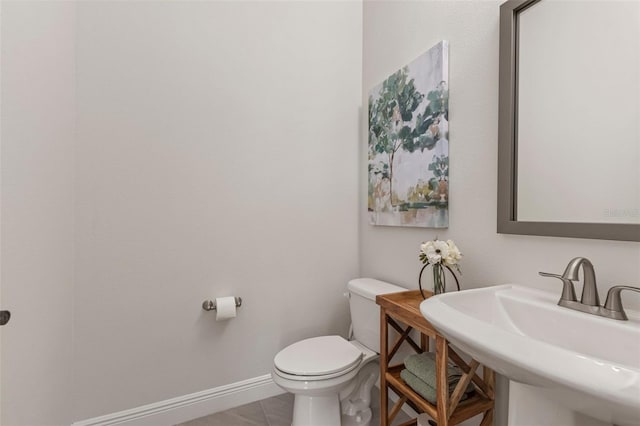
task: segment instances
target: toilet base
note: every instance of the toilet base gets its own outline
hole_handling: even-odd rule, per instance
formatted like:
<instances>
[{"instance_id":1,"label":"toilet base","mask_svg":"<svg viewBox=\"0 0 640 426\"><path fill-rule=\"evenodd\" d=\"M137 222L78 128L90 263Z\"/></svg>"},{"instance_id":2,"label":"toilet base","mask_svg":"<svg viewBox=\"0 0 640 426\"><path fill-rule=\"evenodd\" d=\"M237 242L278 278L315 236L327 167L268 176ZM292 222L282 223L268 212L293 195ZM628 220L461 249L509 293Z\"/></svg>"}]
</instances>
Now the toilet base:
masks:
<instances>
[{"instance_id":1,"label":"toilet base","mask_svg":"<svg viewBox=\"0 0 640 426\"><path fill-rule=\"evenodd\" d=\"M355 416L351 415L347 415L343 414L341 421L341 426L371 426L371 422L373 415L372 410L369 408L361 411Z\"/></svg>"},{"instance_id":2,"label":"toilet base","mask_svg":"<svg viewBox=\"0 0 640 426\"><path fill-rule=\"evenodd\" d=\"M341 409L342 415L341 422L341 426L371 426L372 412L370 407L371 401L371 390L379 376L379 362L369 362L362 367L358 374L356 380L352 383L352 387L344 390L349 394L341 398Z\"/></svg>"},{"instance_id":3,"label":"toilet base","mask_svg":"<svg viewBox=\"0 0 640 426\"><path fill-rule=\"evenodd\" d=\"M292 426L316 426L341 425L340 404L337 393L329 395L317 396L307 396L299 394L295 394L293 414Z\"/></svg>"}]
</instances>

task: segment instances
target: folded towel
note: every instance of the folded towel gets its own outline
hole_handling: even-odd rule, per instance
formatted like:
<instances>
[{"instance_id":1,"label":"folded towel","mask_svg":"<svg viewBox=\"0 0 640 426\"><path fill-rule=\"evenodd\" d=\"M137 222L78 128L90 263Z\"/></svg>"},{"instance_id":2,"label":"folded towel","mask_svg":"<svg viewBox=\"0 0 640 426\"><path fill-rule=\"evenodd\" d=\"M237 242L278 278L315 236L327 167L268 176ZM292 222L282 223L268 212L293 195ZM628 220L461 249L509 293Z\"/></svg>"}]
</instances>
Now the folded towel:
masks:
<instances>
[{"instance_id":1,"label":"folded towel","mask_svg":"<svg viewBox=\"0 0 640 426\"><path fill-rule=\"evenodd\" d=\"M437 399L436 392L435 388L420 379L415 375L408 370L404 368L400 373L401 378L405 381L405 383L421 396L432 404L436 406ZM461 401L467 399L468 393L462 395ZM452 387L450 382L450 394L455 385L455 383Z\"/></svg>"},{"instance_id":2,"label":"folded towel","mask_svg":"<svg viewBox=\"0 0 640 426\"><path fill-rule=\"evenodd\" d=\"M420 379L408 370L404 368L400 373L401 378L405 381L405 383L409 386L416 392L429 402L435 405L437 400L435 388Z\"/></svg>"},{"instance_id":3,"label":"folded towel","mask_svg":"<svg viewBox=\"0 0 640 426\"><path fill-rule=\"evenodd\" d=\"M420 354L414 354L409 356L404 360L404 364L407 369L416 376L423 381L426 382L432 386L435 386L436 367L435 358L435 353L431 352L425 352ZM447 369L447 378L462 376L460 370L454 367L449 365Z\"/></svg>"},{"instance_id":4,"label":"folded towel","mask_svg":"<svg viewBox=\"0 0 640 426\"><path fill-rule=\"evenodd\" d=\"M411 355L405 359L404 364L407 370L419 379L434 389L436 388L436 374L435 353L429 352L423 352L425 353ZM459 367L451 365L447 365L447 376L450 394L454 390L462 375L462 372ZM468 393L474 390L473 386L470 382L465 392Z\"/></svg>"}]
</instances>

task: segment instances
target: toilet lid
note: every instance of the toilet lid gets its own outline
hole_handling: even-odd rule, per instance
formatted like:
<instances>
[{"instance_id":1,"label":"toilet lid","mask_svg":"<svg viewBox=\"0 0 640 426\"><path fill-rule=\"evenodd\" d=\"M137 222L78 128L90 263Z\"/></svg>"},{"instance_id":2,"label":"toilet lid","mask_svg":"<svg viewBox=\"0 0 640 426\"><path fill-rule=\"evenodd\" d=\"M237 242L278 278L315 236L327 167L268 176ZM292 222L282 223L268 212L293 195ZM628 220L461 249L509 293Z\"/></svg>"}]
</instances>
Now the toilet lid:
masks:
<instances>
[{"instance_id":1,"label":"toilet lid","mask_svg":"<svg viewBox=\"0 0 640 426\"><path fill-rule=\"evenodd\" d=\"M361 361L363 354L356 347L340 336L321 336L300 341L285 348L276 355L274 361L275 366L278 370L294 375L315 376L335 373L352 368Z\"/></svg>"}]
</instances>

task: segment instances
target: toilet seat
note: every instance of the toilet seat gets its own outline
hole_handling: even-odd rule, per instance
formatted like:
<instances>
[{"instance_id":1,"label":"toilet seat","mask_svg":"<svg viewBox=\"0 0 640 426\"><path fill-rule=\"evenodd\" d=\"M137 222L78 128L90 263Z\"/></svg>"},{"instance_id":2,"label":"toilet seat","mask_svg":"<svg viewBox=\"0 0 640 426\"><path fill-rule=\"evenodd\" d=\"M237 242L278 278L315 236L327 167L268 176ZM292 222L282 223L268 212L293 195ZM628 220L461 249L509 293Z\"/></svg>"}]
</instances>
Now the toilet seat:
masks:
<instances>
[{"instance_id":1,"label":"toilet seat","mask_svg":"<svg viewBox=\"0 0 640 426\"><path fill-rule=\"evenodd\" d=\"M293 380L324 380L343 375L357 368L364 356L363 352L350 342L339 336L322 336L303 340L286 347L277 354L274 359L275 373L282 377Z\"/></svg>"}]
</instances>

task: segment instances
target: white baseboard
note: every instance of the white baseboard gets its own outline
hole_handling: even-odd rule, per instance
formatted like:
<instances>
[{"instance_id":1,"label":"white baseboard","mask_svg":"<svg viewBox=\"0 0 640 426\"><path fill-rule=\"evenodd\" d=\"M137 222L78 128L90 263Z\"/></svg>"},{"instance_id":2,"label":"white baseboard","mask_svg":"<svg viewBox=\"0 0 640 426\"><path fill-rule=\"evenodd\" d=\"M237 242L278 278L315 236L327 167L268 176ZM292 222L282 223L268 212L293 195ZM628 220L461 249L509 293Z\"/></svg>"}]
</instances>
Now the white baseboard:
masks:
<instances>
[{"instance_id":1,"label":"white baseboard","mask_svg":"<svg viewBox=\"0 0 640 426\"><path fill-rule=\"evenodd\" d=\"M284 391L275 384L269 374L262 376L162 401L119 412L80 421L74 422L72 426L106 426L115 425L138 426L169 426L259 400L284 393Z\"/></svg>"}]
</instances>

